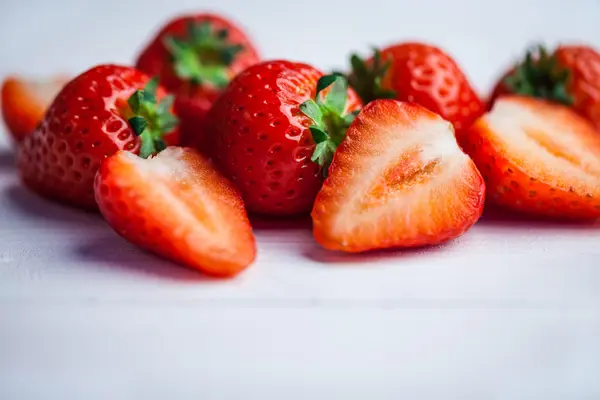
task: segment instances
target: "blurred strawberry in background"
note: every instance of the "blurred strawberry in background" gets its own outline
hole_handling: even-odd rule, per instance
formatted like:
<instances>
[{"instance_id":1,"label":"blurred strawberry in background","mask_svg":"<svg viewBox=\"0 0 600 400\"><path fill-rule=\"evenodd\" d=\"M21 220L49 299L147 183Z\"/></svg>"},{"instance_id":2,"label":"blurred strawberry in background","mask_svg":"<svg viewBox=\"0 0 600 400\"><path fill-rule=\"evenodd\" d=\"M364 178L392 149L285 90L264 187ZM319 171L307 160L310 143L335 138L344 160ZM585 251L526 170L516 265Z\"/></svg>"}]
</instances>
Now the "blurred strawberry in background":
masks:
<instances>
[{"instance_id":1,"label":"blurred strawberry in background","mask_svg":"<svg viewBox=\"0 0 600 400\"><path fill-rule=\"evenodd\" d=\"M58 76L52 77L46 80L34 80L16 76L10 76L2 83L2 116L10 134L15 143L21 142L26 136L32 132L41 121L49 105L59 91L68 80L67 76Z\"/></svg>"},{"instance_id":2,"label":"blurred strawberry in background","mask_svg":"<svg viewBox=\"0 0 600 400\"><path fill-rule=\"evenodd\" d=\"M443 118L452 123L457 133L469 127L484 111L483 104L464 73L452 57L437 47L422 43L413 42L393 45L381 50L375 50L374 55L366 61L354 54L351 58L352 71L349 77L350 84L357 92L365 104L375 99L386 98L416 103L438 114Z\"/></svg>"},{"instance_id":3,"label":"blurred strawberry in background","mask_svg":"<svg viewBox=\"0 0 600 400\"><path fill-rule=\"evenodd\" d=\"M165 25L140 54L136 63L137 68L151 76L159 76L160 82L167 90L176 94L175 111L181 121L181 144L203 149L202 136L205 115L221 92L238 73L259 61L259 56L253 44L246 34L231 21L220 16L212 14L198 14L178 17Z\"/></svg>"},{"instance_id":4,"label":"blurred strawberry in background","mask_svg":"<svg viewBox=\"0 0 600 400\"><path fill-rule=\"evenodd\" d=\"M512 93L545 99L571 107L580 114L590 120L595 127L600 131L600 53L590 46L580 45L561 45L552 53L542 46L537 46L526 53L525 59L514 66L499 80L492 93L490 100L490 108L499 96Z\"/></svg>"}]
</instances>

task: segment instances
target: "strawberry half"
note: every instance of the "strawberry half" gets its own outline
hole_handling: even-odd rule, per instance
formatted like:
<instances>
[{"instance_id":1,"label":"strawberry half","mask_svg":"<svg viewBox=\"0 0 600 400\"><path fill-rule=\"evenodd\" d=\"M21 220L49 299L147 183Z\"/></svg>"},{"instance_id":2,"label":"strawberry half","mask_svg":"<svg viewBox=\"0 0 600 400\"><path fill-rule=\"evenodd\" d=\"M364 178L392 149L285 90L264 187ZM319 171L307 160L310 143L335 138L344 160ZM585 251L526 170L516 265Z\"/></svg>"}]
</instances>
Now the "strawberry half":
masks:
<instances>
[{"instance_id":1,"label":"strawberry half","mask_svg":"<svg viewBox=\"0 0 600 400\"><path fill-rule=\"evenodd\" d=\"M528 97L506 96L498 99L490 112L482 117L468 130L463 147L472 157L486 180L490 199L499 205L530 214L563 218L587 219L600 217L600 137L588 121L566 106Z\"/></svg>"},{"instance_id":2,"label":"strawberry half","mask_svg":"<svg viewBox=\"0 0 600 400\"><path fill-rule=\"evenodd\" d=\"M126 151L120 151L104 161L96 175L94 187L96 200L102 214L117 233L136 245L155 253L211 275L231 276L246 268L255 258L255 240L240 196L231 183L215 170L210 163L194 150L180 147L170 147L153 157L145 159Z\"/></svg>"},{"instance_id":3,"label":"strawberry half","mask_svg":"<svg viewBox=\"0 0 600 400\"><path fill-rule=\"evenodd\" d=\"M437 244L460 236L476 222L482 213L485 189L483 180L470 158L462 152L456 142L452 125L436 114L418 105L391 100L377 100L368 104L349 127L345 139L337 149L322 189L318 195L312 212L314 236L319 243L328 249L358 252L381 248L419 246Z\"/></svg>"},{"instance_id":4,"label":"strawberry half","mask_svg":"<svg viewBox=\"0 0 600 400\"><path fill-rule=\"evenodd\" d=\"M10 77L2 83L2 115L6 125L13 139L16 143L20 142L26 136L35 130L36 126L40 123L43 118L45 112L56 95L60 90L68 81L65 77L55 77L46 81L40 81L28 80L17 77Z\"/></svg>"}]
</instances>

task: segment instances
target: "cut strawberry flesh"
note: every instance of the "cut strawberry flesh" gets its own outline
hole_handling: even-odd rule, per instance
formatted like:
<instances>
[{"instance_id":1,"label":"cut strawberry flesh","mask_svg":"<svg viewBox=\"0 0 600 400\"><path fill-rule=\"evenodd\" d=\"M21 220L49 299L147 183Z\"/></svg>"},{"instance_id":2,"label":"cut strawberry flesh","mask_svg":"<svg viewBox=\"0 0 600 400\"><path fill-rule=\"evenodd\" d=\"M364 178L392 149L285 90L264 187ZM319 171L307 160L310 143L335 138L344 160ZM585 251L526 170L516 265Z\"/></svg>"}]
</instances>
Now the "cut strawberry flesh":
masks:
<instances>
[{"instance_id":1,"label":"cut strawberry flesh","mask_svg":"<svg viewBox=\"0 0 600 400\"><path fill-rule=\"evenodd\" d=\"M96 199L105 218L118 233L137 245L213 275L234 275L253 261L255 254L254 238L240 196L230 183L213 168L210 163L193 150L170 147L150 159L144 159L128 152L121 151L106 161L102 166L96 180Z\"/></svg>"},{"instance_id":2,"label":"cut strawberry flesh","mask_svg":"<svg viewBox=\"0 0 600 400\"><path fill-rule=\"evenodd\" d=\"M482 119L488 125L488 138L506 157L539 179L544 179L567 188L576 184L582 191L598 190L600 176L600 135L584 120L578 117L569 109L533 99L509 97L500 99L489 114Z\"/></svg>"},{"instance_id":3,"label":"cut strawberry flesh","mask_svg":"<svg viewBox=\"0 0 600 400\"><path fill-rule=\"evenodd\" d=\"M511 96L498 99L492 110L474 124L467 137L465 148L473 157L488 183L488 193L498 204L525 212L556 217L575 218L594 218L600 216L600 142L600 136L589 122L566 107L531 98Z\"/></svg>"},{"instance_id":4,"label":"cut strawberry flesh","mask_svg":"<svg viewBox=\"0 0 600 400\"><path fill-rule=\"evenodd\" d=\"M455 141L452 126L440 117L416 105L389 100L380 100L365 107L348 131L346 138L336 153L330 172L313 210L315 238L327 248L349 251L363 251L376 248L417 246L440 243L460 235L476 222L481 213L484 190L483 180L470 159L459 148Z\"/></svg>"}]
</instances>

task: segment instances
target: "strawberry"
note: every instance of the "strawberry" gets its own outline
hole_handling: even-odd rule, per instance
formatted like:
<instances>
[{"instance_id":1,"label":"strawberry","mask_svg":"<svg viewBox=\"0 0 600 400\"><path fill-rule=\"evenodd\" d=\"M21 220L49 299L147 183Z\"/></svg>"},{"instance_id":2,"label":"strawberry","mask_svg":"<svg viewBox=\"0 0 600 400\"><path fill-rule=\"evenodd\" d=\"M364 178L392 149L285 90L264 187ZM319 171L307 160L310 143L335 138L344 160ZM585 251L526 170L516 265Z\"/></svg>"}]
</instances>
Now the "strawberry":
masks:
<instances>
[{"instance_id":1,"label":"strawberry","mask_svg":"<svg viewBox=\"0 0 600 400\"><path fill-rule=\"evenodd\" d=\"M119 235L142 248L208 274L220 276L232 276L244 269L254 260L256 252L255 241L249 221L239 194L230 182L221 175L209 162L193 149L177 147L169 147L155 156L145 159L126 151L119 151L104 161L97 173L94 184L96 200L102 215Z\"/></svg>"},{"instance_id":2,"label":"strawberry","mask_svg":"<svg viewBox=\"0 0 600 400\"><path fill-rule=\"evenodd\" d=\"M367 104L348 129L345 139L337 149L329 170L329 174L317 196L312 213L314 236L318 243L329 249L350 252L358 252L382 248L433 245L458 237L468 230L479 218L483 210L485 187L483 180L471 159L461 151L456 142L452 125L439 116L416 104L399 102L395 100L377 100Z\"/></svg>"},{"instance_id":3,"label":"strawberry","mask_svg":"<svg viewBox=\"0 0 600 400\"><path fill-rule=\"evenodd\" d=\"M18 163L23 181L33 190L43 196L78 207L89 209L96 209L93 193L93 180L100 163L107 157L122 149L146 155L164 147L163 135L168 134L165 138L166 144L175 144L177 140L176 118L170 113L172 97L165 97L165 91L157 85L157 80L150 81L148 76L132 68L113 65L101 65L81 74L66 85L55 98L38 129L24 139L19 149ZM142 146L139 134L147 138Z\"/></svg>"},{"instance_id":4,"label":"strawberry","mask_svg":"<svg viewBox=\"0 0 600 400\"><path fill-rule=\"evenodd\" d=\"M207 117L211 133L210 153L220 168L239 187L248 210L257 213L276 215L289 215L309 212L323 179L322 168L329 163L337 145L343 138L345 131L361 104L356 94L347 88L347 82L342 76L336 75L323 76L321 72L306 64L284 61L270 61L255 65L238 75L214 104Z\"/></svg>"},{"instance_id":5,"label":"strawberry","mask_svg":"<svg viewBox=\"0 0 600 400\"><path fill-rule=\"evenodd\" d=\"M351 59L352 72L349 78L350 85L354 88L365 103L380 98L388 98L416 103L438 114L453 124L458 135L484 112L484 105L457 64L448 54L436 47L420 43L405 43L391 46L380 51L376 49L373 57L366 62L354 54Z\"/></svg>"},{"instance_id":6,"label":"strawberry","mask_svg":"<svg viewBox=\"0 0 600 400\"><path fill-rule=\"evenodd\" d=\"M139 55L136 67L151 76L159 76L161 84L169 91L177 94L175 105L175 112L181 120L181 139L183 144L198 147L203 147L202 133L205 129L205 115L216 98L234 76L259 60L258 53L245 33L231 21L213 14L196 14L178 17L166 24Z\"/></svg>"},{"instance_id":7,"label":"strawberry","mask_svg":"<svg viewBox=\"0 0 600 400\"><path fill-rule=\"evenodd\" d=\"M528 51L524 60L513 67L502 77L496 85L491 96L490 105L500 96L512 93L546 99L571 107L583 116L592 121L596 128L600 131L600 53L591 47L576 45L559 46L551 55L542 45Z\"/></svg>"},{"instance_id":8,"label":"strawberry","mask_svg":"<svg viewBox=\"0 0 600 400\"><path fill-rule=\"evenodd\" d=\"M471 156L486 180L489 198L498 205L529 214L562 218L600 218L600 137L589 122L566 106L530 97L504 96L497 100L492 110L474 123L465 136L464 148Z\"/></svg>"},{"instance_id":9,"label":"strawberry","mask_svg":"<svg viewBox=\"0 0 600 400\"><path fill-rule=\"evenodd\" d=\"M15 143L21 142L25 136L33 132L43 118L44 114L54 97L67 82L66 78L58 76L46 81L37 81L29 80L17 77L10 77L5 80L2 85L2 114L7 127Z\"/></svg>"}]
</instances>

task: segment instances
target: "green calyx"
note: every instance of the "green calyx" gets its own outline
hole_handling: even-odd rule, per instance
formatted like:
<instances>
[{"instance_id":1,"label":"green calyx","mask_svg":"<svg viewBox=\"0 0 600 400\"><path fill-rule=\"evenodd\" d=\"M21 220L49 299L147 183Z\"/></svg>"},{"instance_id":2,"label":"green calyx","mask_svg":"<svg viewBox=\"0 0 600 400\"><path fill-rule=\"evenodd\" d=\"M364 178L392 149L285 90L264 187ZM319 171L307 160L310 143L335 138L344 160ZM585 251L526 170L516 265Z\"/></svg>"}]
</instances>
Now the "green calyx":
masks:
<instances>
[{"instance_id":1,"label":"green calyx","mask_svg":"<svg viewBox=\"0 0 600 400\"><path fill-rule=\"evenodd\" d=\"M504 79L504 84L514 93L546 99L566 105L573 105L573 99L567 91L567 87L570 76L570 70L563 68L559 65L555 56L548 53L543 46L539 45L527 51L525 60L516 66L513 72Z\"/></svg>"},{"instance_id":2,"label":"green calyx","mask_svg":"<svg viewBox=\"0 0 600 400\"><path fill-rule=\"evenodd\" d=\"M208 83L218 88L225 88L230 80L228 69L237 54L243 50L243 46L229 43L228 39L229 33L227 29L214 31L210 22L196 22L192 21L187 24L187 33L185 38L178 38L169 35L165 37L164 43L172 57L173 65L176 75L183 80L187 80L199 85Z\"/></svg>"},{"instance_id":3,"label":"green calyx","mask_svg":"<svg viewBox=\"0 0 600 400\"><path fill-rule=\"evenodd\" d=\"M323 175L326 176L334 154L337 148L344 138L348 128L358 113L359 112L346 113L348 83L344 76L340 74L334 74L321 77L317 83L317 89L315 100L310 99L300 105L300 111L311 119L313 123L309 128L316 146L312 156L311 160L322 167ZM330 88L326 95L322 93L326 88Z\"/></svg>"},{"instance_id":4,"label":"green calyx","mask_svg":"<svg viewBox=\"0 0 600 400\"><path fill-rule=\"evenodd\" d=\"M396 94L393 90L386 89L382 87L382 81L391 65L391 60L383 62L381 56L381 52L377 49L373 49L374 53L371 62L368 64L356 54L353 54L350 59L351 63L352 71L348 78L350 86L354 89L365 104L377 99L391 99L395 98Z\"/></svg>"},{"instance_id":5,"label":"green calyx","mask_svg":"<svg viewBox=\"0 0 600 400\"><path fill-rule=\"evenodd\" d=\"M141 141L140 157L146 158L166 148L166 145L163 139L164 135L171 132L177 125L179 121L171 112L174 96L166 96L158 103L156 96L158 84L158 78L154 78L148 82L143 90L138 90L131 95L127 101L132 115L134 115L127 120L135 134L140 137Z\"/></svg>"}]
</instances>

